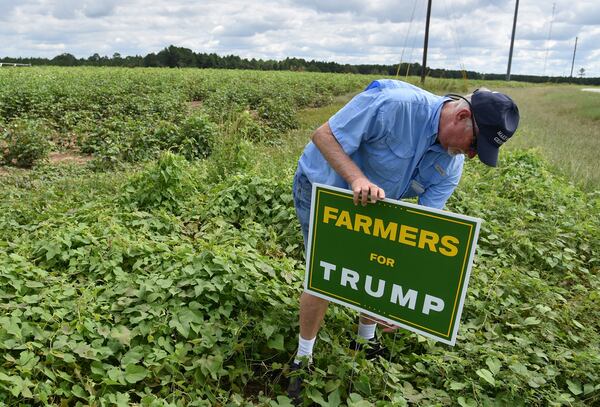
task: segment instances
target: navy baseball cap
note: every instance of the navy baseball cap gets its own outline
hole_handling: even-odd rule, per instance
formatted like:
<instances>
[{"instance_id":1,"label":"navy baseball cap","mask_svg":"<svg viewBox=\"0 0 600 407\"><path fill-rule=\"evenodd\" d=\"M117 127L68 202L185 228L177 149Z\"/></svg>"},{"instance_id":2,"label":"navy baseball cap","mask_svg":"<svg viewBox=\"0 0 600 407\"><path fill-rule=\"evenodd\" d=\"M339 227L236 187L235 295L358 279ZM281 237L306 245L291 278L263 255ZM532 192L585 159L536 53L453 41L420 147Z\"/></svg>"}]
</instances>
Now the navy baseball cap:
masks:
<instances>
[{"instance_id":1,"label":"navy baseball cap","mask_svg":"<svg viewBox=\"0 0 600 407\"><path fill-rule=\"evenodd\" d=\"M507 141L515 132L518 126L520 116L519 115L518 107L510 97L501 93L478 89L472 94L471 99L472 112L479 131L477 138L477 153L481 161L488 166L496 167L499 153L499 147Z\"/></svg>"}]
</instances>

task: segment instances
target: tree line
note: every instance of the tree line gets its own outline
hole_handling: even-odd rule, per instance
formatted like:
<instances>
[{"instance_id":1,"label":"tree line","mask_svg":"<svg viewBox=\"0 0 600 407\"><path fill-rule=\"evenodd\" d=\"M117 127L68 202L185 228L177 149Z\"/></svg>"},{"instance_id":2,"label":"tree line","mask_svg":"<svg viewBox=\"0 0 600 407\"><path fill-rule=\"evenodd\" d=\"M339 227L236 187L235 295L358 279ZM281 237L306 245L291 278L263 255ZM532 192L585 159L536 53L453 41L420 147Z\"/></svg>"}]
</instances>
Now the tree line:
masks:
<instances>
[{"instance_id":1,"label":"tree line","mask_svg":"<svg viewBox=\"0 0 600 407\"><path fill-rule=\"evenodd\" d=\"M69 53L64 53L50 59L46 58L12 58L8 57L0 58L0 62L7 62L37 65L70 66L156 67L185 68L201 68L296 71L367 74L388 76L397 75L422 75L422 66L418 63L406 63L390 65L374 64L360 64L356 65L310 60L299 58L288 58L281 60L246 59L235 55L220 56L215 53L197 53L187 48L171 45L156 53L151 53L144 56L122 56L118 53L114 53L112 57L100 56L97 52L87 58L77 58ZM505 74L487 74L471 71L436 69L427 67L426 76L441 78L460 78L496 80L505 80ZM534 75L513 75L510 80L540 83L544 82L573 83L591 85L600 85L600 78L586 78L538 76Z\"/></svg>"}]
</instances>

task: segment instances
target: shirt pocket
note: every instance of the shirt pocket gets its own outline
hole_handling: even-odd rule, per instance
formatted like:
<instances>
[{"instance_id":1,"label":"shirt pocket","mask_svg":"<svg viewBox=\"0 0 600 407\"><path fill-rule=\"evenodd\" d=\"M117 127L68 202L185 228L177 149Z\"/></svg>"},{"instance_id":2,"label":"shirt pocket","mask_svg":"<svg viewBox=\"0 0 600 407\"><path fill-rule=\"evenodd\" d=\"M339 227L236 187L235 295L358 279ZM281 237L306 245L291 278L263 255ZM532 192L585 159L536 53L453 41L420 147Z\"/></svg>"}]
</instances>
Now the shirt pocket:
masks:
<instances>
[{"instance_id":1,"label":"shirt pocket","mask_svg":"<svg viewBox=\"0 0 600 407\"><path fill-rule=\"evenodd\" d=\"M371 164L367 166L376 175L388 181L397 182L404 178L409 177L406 172L412 172L412 162L415 155L414 148L408 143L393 143L388 137L373 144L369 152L368 162Z\"/></svg>"},{"instance_id":2,"label":"shirt pocket","mask_svg":"<svg viewBox=\"0 0 600 407\"><path fill-rule=\"evenodd\" d=\"M434 160L422 160L428 162L423 162L419 165L417 173L414 179L421 187L423 189L416 195L420 195L423 193L429 188L442 182L447 176L447 171L444 166Z\"/></svg>"}]
</instances>

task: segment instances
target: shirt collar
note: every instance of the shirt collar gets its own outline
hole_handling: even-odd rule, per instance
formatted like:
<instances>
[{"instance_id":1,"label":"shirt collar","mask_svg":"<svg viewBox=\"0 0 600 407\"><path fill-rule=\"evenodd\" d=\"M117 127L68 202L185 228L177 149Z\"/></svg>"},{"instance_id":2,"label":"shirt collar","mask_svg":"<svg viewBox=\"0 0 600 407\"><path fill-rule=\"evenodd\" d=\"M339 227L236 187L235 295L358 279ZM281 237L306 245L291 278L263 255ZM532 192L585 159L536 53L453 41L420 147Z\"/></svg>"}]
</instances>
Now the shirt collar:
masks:
<instances>
[{"instance_id":1,"label":"shirt collar","mask_svg":"<svg viewBox=\"0 0 600 407\"><path fill-rule=\"evenodd\" d=\"M436 102L432 104L432 109L434 112L431 120L431 124L433 131L430 137L430 147L438 146L440 148L435 151L445 151L437 141L437 137L441 118L441 113L443 105L448 101L453 100L450 98L445 96L441 96Z\"/></svg>"}]
</instances>

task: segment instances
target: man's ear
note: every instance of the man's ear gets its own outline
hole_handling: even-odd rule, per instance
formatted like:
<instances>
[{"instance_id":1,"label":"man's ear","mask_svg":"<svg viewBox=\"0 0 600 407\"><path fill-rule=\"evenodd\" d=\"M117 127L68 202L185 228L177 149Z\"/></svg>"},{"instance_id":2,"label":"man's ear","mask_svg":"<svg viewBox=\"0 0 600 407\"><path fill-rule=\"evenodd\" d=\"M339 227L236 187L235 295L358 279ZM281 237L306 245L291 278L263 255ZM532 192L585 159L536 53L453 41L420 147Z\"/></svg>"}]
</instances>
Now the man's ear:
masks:
<instances>
[{"instance_id":1,"label":"man's ear","mask_svg":"<svg viewBox=\"0 0 600 407\"><path fill-rule=\"evenodd\" d=\"M465 107L466 108L461 108L456 114L455 116L458 122L462 121L466 119L470 119L471 115L471 111L469 109Z\"/></svg>"}]
</instances>

